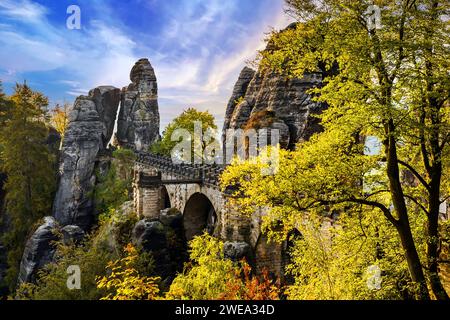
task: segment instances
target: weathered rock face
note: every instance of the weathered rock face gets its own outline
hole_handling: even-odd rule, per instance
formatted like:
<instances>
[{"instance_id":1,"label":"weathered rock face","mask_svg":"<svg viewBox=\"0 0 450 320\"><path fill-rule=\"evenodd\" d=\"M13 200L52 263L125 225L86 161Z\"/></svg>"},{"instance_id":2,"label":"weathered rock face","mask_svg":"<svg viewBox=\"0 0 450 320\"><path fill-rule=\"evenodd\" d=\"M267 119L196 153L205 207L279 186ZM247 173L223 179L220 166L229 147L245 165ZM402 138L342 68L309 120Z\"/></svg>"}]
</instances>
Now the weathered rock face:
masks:
<instances>
[{"instance_id":1,"label":"weathered rock face","mask_svg":"<svg viewBox=\"0 0 450 320\"><path fill-rule=\"evenodd\" d=\"M248 262L252 262L252 251L251 247L248 243L244 242L225 242L224 245L224 257L230 259L234 261L239 261L245 258Z\"/></svg>"},{"instance_id":2,"label":"weathered rock face","mask_svg":"<svg viewBox=\"0 0 450 320\"><path fill-rule=\"evenodd\" d=\"M165 233L164 225L160 221L148 219L144 219L139 221L135 226L133 233L133 240L138 246L142 247L147 251L155 251L165 249L167 245L167 239Z\"/></svg>"},{"instance_id":3,"label":"weathered rock face","mask_svg":"<svg viewBox=\"0 0 450 320\"><path fill-rule=\"evenodd\" d=\"M271 128L280 130L280 142L282 146L292 149L297 142L309 139L312 134L320 130L320 126L318 120L312 116L321 112L325 107L323 104L312 101L312 97L306 91L321 84L322 76L320 73L314 74L307 74L301 79L291 79L272 73L268 73L256 72L247 86L245 93L239 97L233 92L232 100L228 104L224 127L224 134L227 129ZM273 117L273 121L264 126L252 123L254 118L258 118L258 114L264 113L262 112L271 113ZM247 81L251 72L244 68L238 81L236 86L241 87L243 82ZM242 74L249 75L241 78ZM238 101L239 103L232 103L232 101ZM286 127L288 130L288 136L286 133Z\"/></svg>"},{"instance_id":4,"label":"weathered rock face","mask_svg":"<svg viewBox=\"0 0 450 320\"><path fill-rule=\"evenodd\" d=\"M77 98L69 115L69 122L65 135L61 154L60 169L61 176L53 208L53 215L62 226L73 224L85 229L89 229L95 219L92 196L92 191L96 181L95 171L98 158L105 151L113 133L115 119L120 100L120 90L110 86L103 86L91 90L88 96L81 96Z\"/></svg>"},{"instance_id":5,"label":"weathered rock face","mask_svg":"<svg viewBox=\"0 0 450 320\"><path fill-rule=\"evenodd\" d=\"M140 59L133 67L130 74L131 84L122 90L122 97L120 110L118 118L117 131L115 139L119 145L130 146L138 150L147 150L149 146L159 138L159 130L160 120L157 97L158 90L155 72L148 59Z\"/></svg>"},{"instance_id":6,"label":"weathered rock face","mask_svg":"<svg viewBox=\"0 0 450 320\"><path fill-rule=\"evenodd\" d=\"M68 226L64 226L61 230L62 238L64 244L69 245L75 243L75 244L80 243L83 239L85 235L85 232L80 227L73 225L66 225Z\"/></svg>"},{"instance_id":7,"label":"weathered rock face","mask_svg":"<svg viewBox=\"0 0 450 320\"><path fill-rule=\"evenodd\" d=\"M224 125L224 129L230 128L230 122L234 112L236 106L239 99L245 96L248 86L250 82L253 78L256 72L252 69L248 67L244 67L241 72L235 85L234 86L233 91L226 108L225 118Z\"/></svg>"},{"instance_id":8,"label":"weathered rock face","mask_svg":"<svg viewBox=\"0 0 450 320\"><path fill-rule=\"evenodd\" d=\"M25 248L20 267L18 282L21 283L34 281L38 270L53 260L53 257L56 249L52 242L58 240L58 236L56 234L56 230L58 229L58 225L56 221L53 217L44 217L44 223L40 226L38 228L27 242Z\"/></svg>"},{"instance_id":9,"label":"weathered rock face","mask_svg":"<svg viewBox=\"0 0 450 320\"><path fill-rule=\"evenodd\" d=\"M133 243L147 252L151 253L155 261L154 271L163 278L163 283L170 284L176 273L181 271L183 267L183 262L187 261L187 254L186 241L184 236L183 221L183 216L177 209L162 210L159 218L144 219L137 222L133 230L132 237Z\"/></svg>"},{"instance_id":10,"label":"weathered rock face","mask_svg":"<svg viewBox=\"0 0 450 320\"><path fill-rule=\"evenodd\" d=\"M173 230L180 231L183 229L183 215L177 209L173 208L168 208L160 211L160 215L159 219L164 226L172 228Z\"/></svg>"}]
</instances>

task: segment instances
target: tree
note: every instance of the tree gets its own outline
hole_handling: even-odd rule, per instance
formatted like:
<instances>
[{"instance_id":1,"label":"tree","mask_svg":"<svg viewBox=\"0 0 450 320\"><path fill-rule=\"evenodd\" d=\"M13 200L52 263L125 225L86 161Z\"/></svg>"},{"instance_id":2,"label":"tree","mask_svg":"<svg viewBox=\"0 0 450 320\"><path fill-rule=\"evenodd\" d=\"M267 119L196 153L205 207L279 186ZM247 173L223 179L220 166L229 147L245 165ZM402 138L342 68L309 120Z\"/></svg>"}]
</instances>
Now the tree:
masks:
<instances>
[{"instance_id":1,"label":"tree","mask_svg":"<svg viewBox=\"0 0 450 320\"><path fill-rule=\"evenodd\" d=\"M240 272L236 275L237 279L231 282L227 282L225 291L219 295L219 300L279 300L282 291L279 281L274 281L270 278L268 270L264 269L261 276L259 277L252 273L252 269L248 263L244 260L240 262Z\"/></svg>"},{"instance_id":2,"label":"tree","mask_svg":"<svg viewBox=\"0 0 450 320\"><path fill-rule=\"evenodd\" d=\"M68 123L68 114L70 109L70 105L68 103L64 103L63 107L58 104L54 108L51 113L51 124L57 131L61 136L63 139L66 128L67 128Z\"/></svg>"},{"instance_id":3,"label":"tree","mask_svg":"<svg viewBox=\"0 0 450 320\"><path fill-rule=\"evenodd\" d=\"M178 140L172 141L172 136L176 130L187 130L193 139L195 131L195 122L201 122L202 135L206 133L208 129L215 130L218 128L214 122L214 117L207 111L202 112L192 108L188 108L171 122L165 129L161 140L152 145L151 150L152 152L164 155L170 156L173 149L179 141ZM202 139L200 152L204 152L207 143ZM192 139L192 159L194 156L194 143Z\"/></svg>"},{"instance_id":4,"label":"tree","mask_svg":"<svg viewBox=\"0 0 450 320\"><path fill-rule=\"evenodd\" d=\"M166 295L166 299L191 300L214 300L218 299L235 300L272 300L279 299L280 291L280 287L268 277L266 272L261 279L251 274L251 269L245 261L239 262L234 262L224 257L224 245L222 241L205 233L204 235L195 237L190 242L190 262L186 265L183 273L178 275L171 284L169 291Z\"/></svg>"},{"instance_id":5,"label":"tree","mask_svg":"<svg viewBox=\"0 0 450 320\"><path fill-rule=\"evenodd\" d=\"M9 111L9 109L11 105L10 101L7 98L3 91L2 83L0 80L0 121L3 125L3 123L6 119L6 117Z\"/></svg>"},{"instance_id":6,"label":"tree","mask_svg":"<svg viewBox=\"0 0 450 320\"><path fill-rule=\"evenodd\" d=\"M179 274L173 281L167 294L167 299L190 300L211 300L218 299L220 295L227 291L227 283L232 283L236 280L236 276L239 272L238 267L230 260L225 260L223 253L223 244L217 239L205 233L204 235L195 237L190 243L190 261L192 267L187 266L182 274Z\"/></svg>"},{"instance_id":7,"label":"tree","mask_svg":"<svg viewBox=\"0 0 450 320\"><path fill-rule=\"evenodd\" d=\"M395 229L380 215L377 209L371 210L356 207L340 214L337 222L327 219L322 219L315 215L303 217L303 223L298 225L302 236L294 240L291 255L291 263L287 270L295 281L287 290L287 297L294 300L315 299L351 300L374 299L411 299L411 291L408 270ZM423 225L424 215L415 218L414 225ZM418 235L418 231L413 234Z\"/></svg>"},{"instance_id":8,"label":"tree","mask_svg":"<svg viewBox=\"0 0 450 320\"><path fill-rule=\"evenodd\" d=\"M127 250L122 250L130 241L133 228L137 221L136 215L132 212L123 211L119 209L111 210L100 215L98 228L94 230L81 241L65 243L61 239L57 242L54 260L38 272L36 283L22 283L16 291L15 299L38 300L98 300L116 291L97 287L97 280L104 277L109 278L111 270L107 267L114 261L119 260L121 266L123 261L128 261L130 256ZM141 251L137 253L133 251L133 262L131 268L137 271L139 275L153 275L153 259L149 253ZM81 290L72 290L67 287L68 272L68 266L79 265L81 273Z\"/></svg>"},{"instance_id":9,"label":"tree","mask_svg":"<svg viewBox=\"0 0 450 320\"><path fill-rule=\"evenodd\" d=\"M376 208L395 229L403 249L411 280L417 288L416 298L429 299L427 280L436 299L448 299L438 274L439 243L440 239L438 224L439 206L448 196L448 177L450 129L449 116L449 84L448 23L444 17L450 5L444 1L430 0L378 1L381 11L381 28L372 27L367 21L368 2L353 0L348 1L326 0L318 2L307 0L287 0L289 11L303 21L295 26L272 36L270 49L261 53L261 69L271 69L290 76L301 76L306 72L321 72L324 78L323 86L312 91L319 101L326 102L330 108L320 116L325 131L299 147L295 152L281 157L279 173L272 177L259 177L257 168L231 168L224 181L241 184L240 193L244 195L240 203L263 206L263 198L272 210L268 220L289 225L298 213L325 212L344 210L349 206L360 205L367 209ZM419 252L424 244L414 238L413 221L418 213L426 216L426 256L423 267ZM381 154L373 156L364 154L363 142L365 136L375 136L382 144Z\"/></svg>"},{"instance_id":10,"label":"tree","mask_svg":"<svg viewBox=\"0 0 450 320\"><path fill-rule=\"evenodd\" d=\"M32 227L41 218L51 212L52 197L55 186L55 174L53 170L54 159L45 143L47 138L48 130L45 124L45 108L48 103L48 99L40 93L32 91L26 84L21 85L17 84L14 93L10 98L11 107L6 110L4 123L0 130L0 140L1 152L0 156L1 170L8 176L4 186L6 193L5 201L7 213L10 219L10 229L4 236L4 242L8 251L8 262L9 266L7 280L11 287L15 286L17 277L18 268L26 239Z\"/></svg>"},{"instance_id":11,"label":"tree","mask_svg":"<svg viewBox=\"0 0 450 320\"><path fill-rule=\"evenodd\" d=\"M105 290L101 290L96 287L96 278L107 275L105 268L110 260L117 258L116 254L100 246L93 243L94 237L89 237L82 243L76 243L65 244L61 241L58 241L54 261L48 264L38 272L36 282L34 283L24 283L19 286L15 293L14 299L25 300L97 300L107 294ZM68 272L67 274L68 266L76 265L80 267L81 275L80 279L81 283L80 290L72 290L67 287Z\"/></svg>"},{"instance_id":12,"label":"tree","mask_svg":"<svg viewBox=\"0 0 450 320\"><path fill-rule=\"evenodd\" d=\"M97 279L97 286L99 289L103 289L114 292L101 299L102 300L154 300L158 298L159 288L157 282L161 279L157 277L153 277L141 276L135 266L136 262L139 258L138 251L130 244L124 248L125 255L124 258L108 263L107 268L111 272L107 275Z\"/></svg>"},{"instance_id":13,"label":"tree","mask_svg":"<svg viewBox=\"0 0 450 320\"><path fill-rule=\"evenodd\" d=\"M95 187L94 193L96 204L96 209L100 212L104 213L111 209L115 209L125 202L130 199L132 190L132 173L135 155L131 150L125 149L118 149L113 152L113 160L106 174L102 175L99 175L99 181Z\"/></svg>"}]
</instances>

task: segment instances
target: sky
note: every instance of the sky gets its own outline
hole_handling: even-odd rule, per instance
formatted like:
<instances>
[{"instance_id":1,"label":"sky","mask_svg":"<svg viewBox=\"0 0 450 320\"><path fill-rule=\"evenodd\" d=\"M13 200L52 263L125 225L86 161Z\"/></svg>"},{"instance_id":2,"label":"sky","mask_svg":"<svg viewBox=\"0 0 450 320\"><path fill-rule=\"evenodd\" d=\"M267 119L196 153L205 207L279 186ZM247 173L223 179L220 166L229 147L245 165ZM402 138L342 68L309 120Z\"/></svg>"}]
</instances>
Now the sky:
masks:
<instances>
[{"instance_id":1,"label":"sky","mask_svg":"<svg viewBox=\"0 0 450 320\"><path fill-rule=\"evenodd\" d=\"M50 98L50 107L57 103L72 102L79 95L86 95L90 89L102 85L111 85L121 88L129 84L129 74L132 67L139 58L147 57L155 69L159 90L159 105L162 129L176 116L189 106L202 110L208 110L215 116L218 126L222 125L226 105L241 69L256 56L257 51L264 48L266 35L273 29L280 30L291 22L284 12L284 0L131 0L127 1L99 0L38 0L0 0L0 79L6 92L11 93L14 84L25 80L34 89L42 92ZM81 11L81 30L67 28L66 22L70 15L66 11L70 5L77 5Z\"/></svg>"}]
</instances>

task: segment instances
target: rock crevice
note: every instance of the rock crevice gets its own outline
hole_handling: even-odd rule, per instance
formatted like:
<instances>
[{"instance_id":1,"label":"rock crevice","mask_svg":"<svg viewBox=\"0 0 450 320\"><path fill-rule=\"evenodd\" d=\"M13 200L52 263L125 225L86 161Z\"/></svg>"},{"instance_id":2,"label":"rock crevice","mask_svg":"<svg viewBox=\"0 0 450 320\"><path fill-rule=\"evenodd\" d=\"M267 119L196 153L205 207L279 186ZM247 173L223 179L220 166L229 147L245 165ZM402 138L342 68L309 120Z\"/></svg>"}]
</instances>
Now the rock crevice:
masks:
<instances>
[{"instance_id":1,"label":"rock crevice","mask_svg":"<svg viewBox=\"0 0 450 320\"><path fill-rule=\"evenodd\" d=\"M120 100L120 90L110 86L103 86L91 90L88 96L81 96L77 98L72 109L69 114L69 122L65 134L61 152L59 185L53 207L53 214L59 224L64 225L72 224L77 225L86 230L91 226L95 219L94 214L94 206L92 198L92 193L96 180L97 157L106 150L113 131L116 115Z\"/></svg>"},{"instance_id":2,"label":"rock crevice","mask_svg":"<svg viewBox=\"0 0 450 320\"><path fill-rule=\"evenodd\" d=\"M290 78L271 72L254 72L251 80L247 83L251 73L246 66L242 71L238 80L227 108L223 131L224 136L227 129L259 129L264 128L280 130L280 143L282 147L293 149L296 143L309 139L312 134L321 130L319 120L313 116L318 114L325 108L324 104L313 101L311 95L306 91L310 89L321 85L322 77L320 73L307 74L302 78ZM271 114L271 122L267 117L262 119L261 114ZM246 84L246 90L244 94L236 88L244 88L243 84ZM238 101L234 98L239 95ZM261 121L268 122L264 125Z\"/></svg>"},{"instance_id":3,"label":"rock crevice","mask_svg":"<svg viewBox=\"0 0 450 320\"><path fill-rule=\"evenodd\" d=\"M131 148L135 150L147 150L159 137L159 125L160 121L157 98L157 83L155 73L148 59L140 59L133 67L130 74L131 84L127 87L121 90L111 86L102 86L91 90L87 96L81 96L77 98L69 115L69 121L62 147L60 165L60 180L53 207L53 215L61 226L72 224L78 226L87 231L96 220L92 194L97 180L96 171L101 171L105 166L105 154L108 154L108 145L112 137L117 117L117 131L115 135L115 141L119 146Z\"/></svg>"}]
</instances>

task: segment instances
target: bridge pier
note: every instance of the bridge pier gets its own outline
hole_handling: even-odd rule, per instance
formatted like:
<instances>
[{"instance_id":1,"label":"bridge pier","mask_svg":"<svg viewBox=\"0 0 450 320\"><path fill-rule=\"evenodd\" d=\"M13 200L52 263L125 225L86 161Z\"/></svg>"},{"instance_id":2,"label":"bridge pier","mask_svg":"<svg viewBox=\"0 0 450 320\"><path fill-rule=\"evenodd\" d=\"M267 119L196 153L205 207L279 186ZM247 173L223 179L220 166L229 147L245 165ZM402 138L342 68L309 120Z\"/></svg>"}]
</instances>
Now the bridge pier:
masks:
<instances>
[{"instance_id":1,"label":"bridge pier","mask_svg":"<svg viewBox=\"0 0 450 320\"><path fill-rule=\"evenodd\" d=\"M150 186L145 185L143 178L144 174L147 177L153 177L156 179L160 177L160 173L155 169L145 168L139 167L135 169L135 175L133 183L134 203L135 211L139 218L155 218L159 217L160 211L163 207L162 187L158 185Z\"/></svg>"},{"instance_id":2,"label":"bridge pier","mask_svg":"<svg viewBox=\"0 0 450 320\"><path fill-rule=\"evenodd\" d=\"M197 165L179 165L172 163L170 159L146 153L139 158L135 166L134 193L135 208L139 218L158 218L161 210L165 208L166 203L182 212L184 216L183 220L186 239L190 240L193 236L201 234L204 230L226 242L238 244L247 243L252 249L255 271L260 274L265 268L272 274L283 279L286 251L285 244L269 243L267 237L261 233L261 218L267 212L262 208L250 217L242 215L238 210L230 205L227 192L222 192L218 185L218 178L223 169L215 166Z\"/></svg>"}]
</instances>

